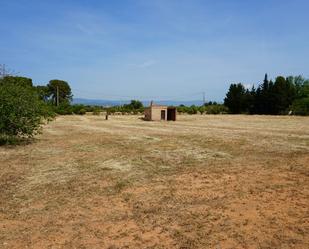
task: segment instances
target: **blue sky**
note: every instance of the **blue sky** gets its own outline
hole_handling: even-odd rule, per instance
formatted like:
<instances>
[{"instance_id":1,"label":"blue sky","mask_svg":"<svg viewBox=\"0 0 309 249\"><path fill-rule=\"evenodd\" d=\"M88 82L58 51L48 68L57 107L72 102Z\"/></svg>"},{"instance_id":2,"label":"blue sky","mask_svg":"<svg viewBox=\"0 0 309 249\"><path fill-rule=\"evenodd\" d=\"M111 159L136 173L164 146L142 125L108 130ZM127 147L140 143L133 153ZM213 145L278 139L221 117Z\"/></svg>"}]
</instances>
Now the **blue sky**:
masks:
<instances>
[{"instance_id":1,"label":"blue sky","mask_svg":"<svg viewBox=\"0 0 309 249\"><path fill-rule=\"evenodd\" d=\"M266 72L273 78L278 75L302 75L309 78L309 21L308 16L309 0L210 0L82 0L67 1L53 0L0 0L1 11L0 18L0 63L4 63L22 75L32 78L35 84L45 84L51 79L56 78L66 80L70 83L75 97L110 99L128 99L132 98L162 100L194 100L202 97L201 92L205 92L208 100L222 101L229 84L240 82L248 85L260 82Z\"/></svg>"}]
</instances>

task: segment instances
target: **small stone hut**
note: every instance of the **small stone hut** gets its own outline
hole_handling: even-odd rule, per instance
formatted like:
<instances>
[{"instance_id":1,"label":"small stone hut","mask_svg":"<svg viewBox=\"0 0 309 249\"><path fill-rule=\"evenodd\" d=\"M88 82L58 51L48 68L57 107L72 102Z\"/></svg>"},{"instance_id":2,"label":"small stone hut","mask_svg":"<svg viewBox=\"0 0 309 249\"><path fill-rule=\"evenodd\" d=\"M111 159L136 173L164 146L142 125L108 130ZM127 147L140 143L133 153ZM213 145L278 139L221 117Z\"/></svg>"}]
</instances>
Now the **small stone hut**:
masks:
<instances>
[{"instance_id":1,"label":"small stone hut","mask_svg":"<svg viewBox=\"0 0 309 249\"><path fill-rule=\"evenodd\" d=\"M152 121L159 121L163 120L168 121L176 121L176 117L177 111L176 107L170 107L162 105L157 105L152 102L151 103L149 107L145 109L145 120Z\"/></svg>"}]
</instances>

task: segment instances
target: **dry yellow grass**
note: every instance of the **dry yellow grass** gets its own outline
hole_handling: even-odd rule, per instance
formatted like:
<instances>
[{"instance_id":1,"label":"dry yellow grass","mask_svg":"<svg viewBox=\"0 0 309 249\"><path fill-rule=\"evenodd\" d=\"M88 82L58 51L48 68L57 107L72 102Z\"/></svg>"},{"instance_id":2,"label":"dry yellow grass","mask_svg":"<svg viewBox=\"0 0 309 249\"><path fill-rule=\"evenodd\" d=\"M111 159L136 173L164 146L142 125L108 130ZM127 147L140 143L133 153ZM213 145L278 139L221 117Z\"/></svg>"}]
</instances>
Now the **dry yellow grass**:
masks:
<instances>
[{"instance_id":1,"label":"dry yellow grass","mask_svg":"<svg viewBox=\"0 0 309 249\"><path fill-rule=\"evenodd\" d=\"M24 146L0 147L0 248L309 248L309 118L302 117L242 116L180 116L178 122L145 122L134 116L112 116L107 122L101 116L61 116L44 127L43 132L34 143Z\"/></svg>"}]
</instances>

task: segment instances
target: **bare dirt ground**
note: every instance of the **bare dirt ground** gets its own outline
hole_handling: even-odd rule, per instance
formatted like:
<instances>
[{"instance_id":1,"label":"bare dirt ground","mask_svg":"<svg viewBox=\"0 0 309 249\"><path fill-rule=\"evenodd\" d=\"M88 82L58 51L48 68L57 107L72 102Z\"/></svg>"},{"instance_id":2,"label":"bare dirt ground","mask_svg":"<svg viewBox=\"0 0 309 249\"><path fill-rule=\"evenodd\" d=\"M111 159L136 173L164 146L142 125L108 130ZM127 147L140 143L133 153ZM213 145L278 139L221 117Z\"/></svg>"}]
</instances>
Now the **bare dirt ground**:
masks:
<instances>
[{"instance_id":1,"label":"bare dirt ground","mask_svg":"<svg viewBox=\"0 0 309 249\"><path fill-rule=\"evenodd\" d=\"M300 117L244 116L179 116L178 122L145 122L134 116L114 116L108 121L98 116L62 116L45 126L42 135L38 136L35 142L24 146L0 147L0 248L202 248L309 248L309 118Z\"/></svg>"}]
</instances>

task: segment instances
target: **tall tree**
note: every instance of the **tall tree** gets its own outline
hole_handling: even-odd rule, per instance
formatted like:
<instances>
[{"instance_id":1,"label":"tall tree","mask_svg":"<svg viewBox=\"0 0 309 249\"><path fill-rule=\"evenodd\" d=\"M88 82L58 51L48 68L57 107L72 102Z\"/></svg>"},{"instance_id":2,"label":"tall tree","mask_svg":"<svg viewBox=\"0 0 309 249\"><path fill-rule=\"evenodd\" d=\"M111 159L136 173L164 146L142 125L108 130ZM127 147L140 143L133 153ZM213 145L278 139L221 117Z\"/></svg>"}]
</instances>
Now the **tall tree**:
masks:
<instances>
[{"instance_id":1,"label":"tall tree","mask_svg":"<svg viewBox=\"0 0 309 249\"><path fill-rule=\"evenodd\" d=\"M255 105L256 91L254 85L253 85L250 91L248 89L246 92L246 101L247 109L250 114L254 114L255 112Z\"/></svg>"},{"instance_id":2,"label":"tall tree","mask_svg":"<svg viewBox=\"0 0 309 249\"><path fill-rule=\"evenodd\" d=\"M229 89L224 100L224 105L228 107L231 113L236 114L244 112L246 112L248 108L246 101L246 90L242 84L240 83L236 84L231 84Z\"/></svg>"},{"instance_id":3,"label":"tall tree","mask_svg":"<svg viewBox=\"0 0 309 249\"><path fill-rule=\"evenodd\" d=\"M253 113L260 114L275 114L274 105L274 98L273 100L274 94L274 83L270 80L269 82L268 77L266 73L262 84L259 85L255 92L254 105L253 109Z\"/></svg>"},{"instance_id":4,"label":"tall tree","mask_svg":"<svg viewBox=\"0 0 309 249\"><path fill-rule=\"evenodd\" d=\"M57 100L57 95L59 95L59 102L58 104L67 103L69 103L72 99L73 95L72 94L71 89L67 81L59 80L56 79L54 80L49 81L48 85L47 85L49 93L54 104L57 104Z\"/></svg>"},{"instance_id":5,"label":"tall tree","mask_svg":"<svg viewBox=\"0 0 309 249\"><path fill-rule=\"evenodd\" d=\"M274 84L274 101L275 99L274 108L274 114L280 114L285 112L295 99L296 97L296 92L295 85L285 78L281 76L278 76Z\"/></svg>"},{"instance_id":6,"label":"tall tree","mask_svg":"<svg viewBox=\"0 0 309 249\"><path fill-rule=\"evenodd\" d=\"M268 79L268 75L266 72L263 83L264 85L268 85L269 83Z\"/></svg>"}]
</instances>

